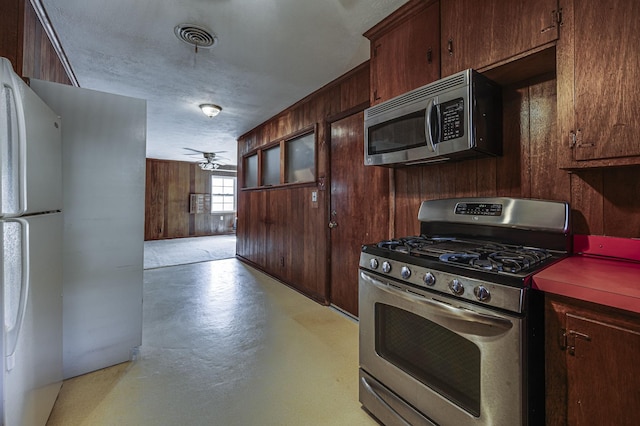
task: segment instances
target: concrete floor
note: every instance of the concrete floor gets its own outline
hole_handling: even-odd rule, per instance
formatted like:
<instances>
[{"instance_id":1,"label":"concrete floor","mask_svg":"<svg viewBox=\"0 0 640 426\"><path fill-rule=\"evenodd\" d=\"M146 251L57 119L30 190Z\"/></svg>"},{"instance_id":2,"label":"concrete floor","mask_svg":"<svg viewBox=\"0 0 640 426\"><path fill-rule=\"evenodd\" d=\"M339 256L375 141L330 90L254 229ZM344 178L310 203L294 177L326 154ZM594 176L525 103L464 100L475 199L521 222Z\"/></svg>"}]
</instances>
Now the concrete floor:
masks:
<instances>
[{"instance_id":1,"label":"concrete floor","mask_svg":"<svg viewBox=\"0 0 640 426\"><path fill-rule=\"evenodd\" d=\"M231 258L235 258L236 248L236 234L225 234L221 235L158 240L144 241L144 269L152 269L162 267L194 263Z\"/></svg>"},{"instance_id":2,"label":"concrete floor","mask_svg":"<svg viewBox=\"0 0 640 426\"><path fill-rule=\"evenodd\" d=\"M330 308L322 306L233 258L208 262L146 270L144 274L143 343L137 360L65 381L47 425L155 425L377 425L360 407L357 395L358 373L358 324Z\"/></svg>"}]
</instances>

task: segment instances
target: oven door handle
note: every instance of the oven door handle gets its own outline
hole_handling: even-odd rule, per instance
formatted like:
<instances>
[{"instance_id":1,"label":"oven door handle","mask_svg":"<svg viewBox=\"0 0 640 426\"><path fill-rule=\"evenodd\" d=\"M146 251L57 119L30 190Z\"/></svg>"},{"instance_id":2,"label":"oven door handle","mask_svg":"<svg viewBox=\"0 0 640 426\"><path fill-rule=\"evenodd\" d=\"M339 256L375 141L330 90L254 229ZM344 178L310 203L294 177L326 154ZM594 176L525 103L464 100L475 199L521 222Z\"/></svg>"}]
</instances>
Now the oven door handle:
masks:
<instances>
[{"instance_id":1,"label":"oven door handle","mask_svg":"<svg viewBox=\"0 0 640 426\"><path fill-rule=\"evenodd\" d=\"M360 275L363 280L373 285L383 291L413 302L417 302L427 306L437 314L454 320L463 321L466 323L473 324L474 328L478 326L488 326L491 327L480 334L487 335L496 335L512 328L513 324L507 319L470 310L453 306L435 299L428 299L416 293L411 293L393 289L383 282L361 271Z\"/></svg>"}]
</instances>

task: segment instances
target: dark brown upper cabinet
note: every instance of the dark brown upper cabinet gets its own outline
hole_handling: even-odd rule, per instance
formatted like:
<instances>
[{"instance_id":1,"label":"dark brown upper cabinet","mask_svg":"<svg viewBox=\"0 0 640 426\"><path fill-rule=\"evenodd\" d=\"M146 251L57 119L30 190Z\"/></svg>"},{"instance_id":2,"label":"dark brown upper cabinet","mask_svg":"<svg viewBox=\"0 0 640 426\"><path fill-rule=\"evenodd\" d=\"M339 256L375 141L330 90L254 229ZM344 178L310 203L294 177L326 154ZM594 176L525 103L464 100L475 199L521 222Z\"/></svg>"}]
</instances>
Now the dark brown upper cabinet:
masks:
<instances>
[{"instance_id":1,"label":"dark brown upper cabinet","mask_svg":"<svg viewBox=\"0 0 640 426\"><path fill-rule=\"evenodd\" d=\"M468 68L480 69L506 61L512 61L521 56L530 55L553 44L558 39L560 14L557 0L487 0L483 1L471 0L441 0L440 12L441 16L441 76L447 76Z\"/></svg>"},{"instance_id":2,"label":"dark brown upper cabinet","mask_svg":"<svg viewBox=\"0 0 640 426\"><path fill-rule=\"evenodd\" d=\"M440 77L439 18L439 5L437 1L411 0L377 25L363 35L371 41L371 58L370 62L371 88L370 100L372 105L379 103L436 80Z\"/></svg>"},{"instance_id":3,"label":"dark brown upper cabinet","mask_svg":"<svg viewBox=\"0 0 640 426\"><path fill-rule=\"evenodd\" d=\"M587 0L565 0L563 4L563 21L562 34L557 46L558 121L560 145L558 155L561 167L568 169L633 165L640 165L640 103L637 98L640 91L640 28L640 3L636 1L603 0L597 3L597 7Z\"/></svg>"}]
</instances>

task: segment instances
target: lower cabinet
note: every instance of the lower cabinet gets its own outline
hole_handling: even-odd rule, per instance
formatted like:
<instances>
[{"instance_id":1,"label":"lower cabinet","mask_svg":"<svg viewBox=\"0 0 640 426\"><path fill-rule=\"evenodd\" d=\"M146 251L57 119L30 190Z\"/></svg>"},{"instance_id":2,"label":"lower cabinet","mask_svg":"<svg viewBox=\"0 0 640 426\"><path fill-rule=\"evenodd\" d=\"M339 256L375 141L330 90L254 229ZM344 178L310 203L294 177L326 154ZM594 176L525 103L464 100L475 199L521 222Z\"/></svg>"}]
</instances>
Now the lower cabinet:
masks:
<instances>
[{"instance_id":1,"label":"lower cabinet","mask_svg":"<svg viewBox=\"0 0 640 426\"><path fill-rule=\"evenodd\" d=\"M545 307L546 385L546 425L637 425L640 417L640 315L574 299L547 294Z\"/></svg>"}]
</instances>

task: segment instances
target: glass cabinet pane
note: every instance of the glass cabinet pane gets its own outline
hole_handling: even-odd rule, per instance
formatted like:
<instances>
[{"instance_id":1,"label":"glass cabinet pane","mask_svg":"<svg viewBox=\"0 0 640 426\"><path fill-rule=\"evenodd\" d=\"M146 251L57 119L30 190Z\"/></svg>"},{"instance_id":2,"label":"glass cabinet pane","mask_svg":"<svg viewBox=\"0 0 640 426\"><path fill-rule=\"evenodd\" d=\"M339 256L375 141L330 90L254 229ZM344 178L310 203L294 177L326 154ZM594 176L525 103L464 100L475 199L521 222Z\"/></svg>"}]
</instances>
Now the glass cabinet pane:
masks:
<instances>
[{"instance_id":1,"label":"glass cabinet pane","mask_svg":"<svg viewBox=\"0 0 640 426\"><path fill-rule=\"evenodd\" d=\"M269 185L280 185L280 145L274 147L267 150L263 151L262 185L268 186Z\"/></svg>"},{"instance_id":2,"label":"glass cabinet pane","mask_svg":"<svg viewBox=\"0 0 640 426\"><path fill-rule=\"evenodd\" d=\"M288 141L286 147L286 151L287 183L306 182L315 181L315 133L311 133Z\"/></svg>"},{"instance_id":3,"label":"glass cabinet pane","mask_svg":"<svg viewBox=\"0 0 640 426\"><path fill-rule=\"evenodd\" d=\"M244 178L244 188L258 187L258 158L257 154L255 154L250 156L245 159Z\"/></svg>"}]
</instances>

